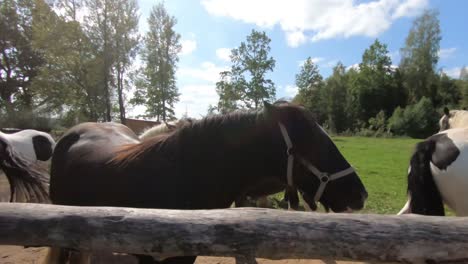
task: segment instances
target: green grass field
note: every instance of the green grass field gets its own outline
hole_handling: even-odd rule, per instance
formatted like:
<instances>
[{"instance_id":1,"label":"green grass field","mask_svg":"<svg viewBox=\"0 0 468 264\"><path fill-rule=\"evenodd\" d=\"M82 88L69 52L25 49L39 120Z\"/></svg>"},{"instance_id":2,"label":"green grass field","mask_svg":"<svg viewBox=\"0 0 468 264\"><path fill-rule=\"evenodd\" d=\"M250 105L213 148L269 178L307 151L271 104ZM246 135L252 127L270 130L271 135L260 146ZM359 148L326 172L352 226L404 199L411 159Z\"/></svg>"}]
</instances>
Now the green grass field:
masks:
<instances>
[{"instance_id":1,"label":"green grass field","mask_svg":"<svg viewBox=\"0 0 468 264\"><path fill-rule=\"evenodd\" d=\"M379 138L357 137L333 137L333 140L345 157L357 171L367 189L369 196L366 206L362 213L395 214L402 208L406 201L407 172L410 158L414 148L415 144L422 140L403 138Z\"/></svg>"}]
</instances>

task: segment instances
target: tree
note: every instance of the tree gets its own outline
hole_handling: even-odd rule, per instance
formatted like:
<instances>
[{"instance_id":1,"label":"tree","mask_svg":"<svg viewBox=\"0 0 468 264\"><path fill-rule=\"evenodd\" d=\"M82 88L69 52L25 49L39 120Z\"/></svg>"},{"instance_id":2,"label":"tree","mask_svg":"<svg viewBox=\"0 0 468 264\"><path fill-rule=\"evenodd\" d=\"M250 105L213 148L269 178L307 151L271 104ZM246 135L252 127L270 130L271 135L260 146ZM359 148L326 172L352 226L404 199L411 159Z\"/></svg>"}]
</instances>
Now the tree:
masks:
<instances>
[{"instance_id":1,"label":"tree","mask_svg":"<svg viewBox=\"0 0 468 264\"><path fill-rule=\"evenodd\" d=\"M400 51L402 58L400 64L400 68L403 74L404 86L408 90L410 103L418 102L424 96L431 99L435 98L437 92L436 77L436 66L439 59L438 53L440 48L441 33L438 16L438 12L433 10L427 10L413 22L413 25L405 41L405 45Z\"/></svg>"},{"instance_id":2,"label":"tree","mask_svg":"<svg viewBox=\"0 0 468 264\"><path fill-rule=\"evenodd\" d=\"M333 132L341 132L349 128L349 121L348 116L346 111L347 91L347 83L346 70L343 64L340 61L333 69L333 73L326 81L324 96L326 107L328 119L327 121L329 129Z\"/></svg>"},{"instance_id":3,"label":"tree","mask_svg":"<svg viewBox=\"0 0 468 264\"><path fill-rule=\"evenodd\" d=\"M111 15L111 24L115 31L115 50L114 48L115 56L114 69L117 80L117 90L119 110L121 123L125 124L124 80L125 82L124 76L125 72L130 65L132 60L136 55L137 46L139 37L138 32L138 25L139 15L137 14L138 8L136 0L115 0L114 4L117 4L116 12Z\"/></svg>"},{"instance_id":4,"label":"tree","mask_svg":"<svg viewBox=\"0 0 468 264\"><path fill-rule=\"evenodd\" d=\"M231 88L235 90L236 98L231 98L230 105L237 107L240 105L249 109L257 109L262 107L262 100L273 100L275 96L276 90L273 81L267 78L266 75L269 71L273 71L275 64L275 60L269 56L271 39L267 36L265 32L260 32L253 30L247 38L247 42L241 42L239 48L233 49L231 52L232 67L229 73ZM228 98L228 95L218 93L220 98ZM227 89L217 89L222 92ZM232 92L229 88L227 91Z\"/></svg>"},{"instance_id":5,"label":"tree","mask_svg":"<svg viewBox=\"0 0 468 264\"><path fill-rule=\"evenodd\" d=\"M392 67L392 62L388 54L387 45L383 44L376 39L372 45L363 52L362 61L359 65L359 71L357 73L355 82L351 89L352 98L357 109L357 117L366 124L371 117L375 117L382 109L387 116L391 114L396 106L405 104L401 87L396 84L394 79L395 71Z\"/></svg>"},{"instance_id":6,"label":"tree","mask_svg":"<svg viewBox=\"0 0 468 264\"><path fill-rule=\"evenodd\" d=\"M0 107L4 108L7 118L12 118L18 110L32 111L33 99L33 94L30 88L31 82L37 74L38 68L43 64L43 59L39 53L32 48L32 13L35 7L35 1L29 0L20 1L10 0L5 0L0 2Z\"/></svg>"},{"instance_id":7,"label":"tree","mask_svg":"<svg viewBox=\"0 0 468 264\"><path fill-rule=\"evenodd\" d=\"M177 23L176 19L168 14L163 4L159 2L152 10L148 19L149 30L144 39L145 46L142 50L141 55L144 65L140 74L135 77L135 82L136 92L131 102L134 104L142 104L146 106L146 115L149 117L156 117L159 122L160 118L164 121L174 118L174 105L178 100L179 94L176 85L175 71L178 60L178 54L181 50L180 35L174 31L174 27Z\"/></svg>"},{"instance_id":8,"label":"tree","mask_svg":"<svg viewBox=\"0 0 468 264\"><path fill-rule=\"evenodd\" d=\"M320 74L317 65L313 63L312 59L309 56L305 61L296 77L296 85L298 88L298 93L294 101L303 105L313 113L319 123L324 123L326 115L326 110L324 105L322 102L322 97L324 85L323 78Z\"/></svg>"},{"instance_id":9,"label":"tree","mask_svg":"<svg viewBox=\"0 0 468 264\"><path fill-rule=\"evenodd\" d=\"M468 108L468 67L464 66L463 66L460 72L460 77L457 83L460 88L462 95L461 103L460 103L463 108Z\"/></svg>"},{"instance_id":10,"label":"tree","mask_svg":"<svg viewBox=\"0 0 468 264\"><path fill-rule=\"evenodd\" d=\"M32 87L37 95L36 107L45 111L65 115L64 118L80 121L96 121L104 119L102 102L104 95L102 87L103 79L99 70L102 66L100 57L85 34L79 22L75 20L77 10L65 12L63 16L58 16L43 0L37 0L38 3L33 14L34 25L33 30L33 47L43 55L45 61L32 83Z\"/></svg>"},{"instance_id":11,"label":"tree","mask_svg":"<svg viewBox=\"0 0 468 264\"><path fill-rule=\"evenodd\" d=\"M221 80L216 83L216 91L219 96L218 104L216 108L220 113L225 114L235 110L238 108L237 101L241 100L241 96L239 92L231 81L231 72L227 71L222 71L220 75Z\"/></svg>"},{"instance_id":12,"label":"tree","mask_svg":"<svg viewBox=\"0 0 468 264\"><path fill-rule=\"evenodd\" d=\"M113 47L114 49L113 41L115 38L115 32L112 27L111 22L111 15L118 11L115 8L117 2L110 0L86 0L86 5L89 11L87 16L85 18L85 22L87 26L87 34L91 41L97 48L102 59L102 66L101 73L103 77L103 87L105 107L105 121L111 121L112 117L112 104L111 97L112 95L111 84L113 80L112 72L112 68L114 61Z\"/></svg>"}]
</instances>

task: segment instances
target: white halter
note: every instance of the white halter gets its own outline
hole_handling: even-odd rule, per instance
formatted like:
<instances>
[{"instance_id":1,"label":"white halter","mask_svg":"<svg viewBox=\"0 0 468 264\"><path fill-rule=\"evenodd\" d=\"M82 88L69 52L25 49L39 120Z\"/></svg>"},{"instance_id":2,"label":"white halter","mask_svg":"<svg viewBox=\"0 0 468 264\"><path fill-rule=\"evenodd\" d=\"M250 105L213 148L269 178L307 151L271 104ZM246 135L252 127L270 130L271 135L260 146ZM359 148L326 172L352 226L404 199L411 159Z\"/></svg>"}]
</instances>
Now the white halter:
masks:
<instances>
[{"instance_id":1,"label":"white halter","mask_svg":"<svg viewBox=\"0 0 468 264\"><path fill-rule=\"evenodd\" d=\"M330 174L326 172L322 172L319 170L307 160L301 157L299 157L300 162L313 174L320 180L320 184L314 197L314 203L318 202L322 195L328 182L342 178L356 171L351 167L346 169L330 175ZM293 171L294 159L293 146L292 142L284 125L279 121L279 126L285 142L287 147L287 153L288 157L287 164L287 182L289 186L294 186L293 177Z\"/></svg>"}]
</instances>

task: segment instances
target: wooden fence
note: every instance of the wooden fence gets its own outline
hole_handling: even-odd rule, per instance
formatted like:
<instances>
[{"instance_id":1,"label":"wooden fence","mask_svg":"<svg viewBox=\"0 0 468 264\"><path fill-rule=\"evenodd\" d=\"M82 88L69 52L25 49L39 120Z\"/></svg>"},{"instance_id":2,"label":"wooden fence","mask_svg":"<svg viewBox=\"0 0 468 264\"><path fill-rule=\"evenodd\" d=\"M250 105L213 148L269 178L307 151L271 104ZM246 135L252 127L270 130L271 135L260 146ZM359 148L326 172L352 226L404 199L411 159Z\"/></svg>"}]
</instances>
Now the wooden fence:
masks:
<instances>
[{"instance_id":1,"label":"wooden fence","mask_svg":"<svg viewBox=\"0 0 468 264\"><path fill-rule=\"evenodd\" d=\"M380 262L424 263L426 261L433 263L468 263L468 222L466 218L444 217L364 215L356 214L326 214L250 208L214 210L175 210L93 207L79 207L38 204L21 204L1 203L0 208L0 244L7 245L50 246L59 246L77 249L129 253L150 254L163 258L171 256L193 255L216 256L253 256L272 259L292 259L290 258L353 260Z\"/></svg>"}]
</instances>

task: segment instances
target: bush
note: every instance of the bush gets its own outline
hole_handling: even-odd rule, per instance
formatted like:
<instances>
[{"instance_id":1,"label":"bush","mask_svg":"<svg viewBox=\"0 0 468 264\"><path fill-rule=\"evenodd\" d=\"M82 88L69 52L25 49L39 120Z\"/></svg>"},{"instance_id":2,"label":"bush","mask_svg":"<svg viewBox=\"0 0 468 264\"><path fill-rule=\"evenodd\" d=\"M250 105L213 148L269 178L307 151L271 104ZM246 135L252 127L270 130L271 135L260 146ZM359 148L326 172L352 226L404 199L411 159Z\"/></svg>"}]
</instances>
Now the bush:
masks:
<instances>
[{"instance_id":1,"label":"bush","mask_svg":"<svg viewBox=\"0 0 468 264\"><path fill-rule=\"evenodd\" d=\"M424 138L429 136L433 134L437 131L437 123L439 116L432 104L432 102L427 98L423 97L417 104L407 106L404 110L399 107L395 110L392 116L389 120L388 128L395 134L400 135L407 135L411 137L418 138Z\"/></svg>"}]
</instances>

